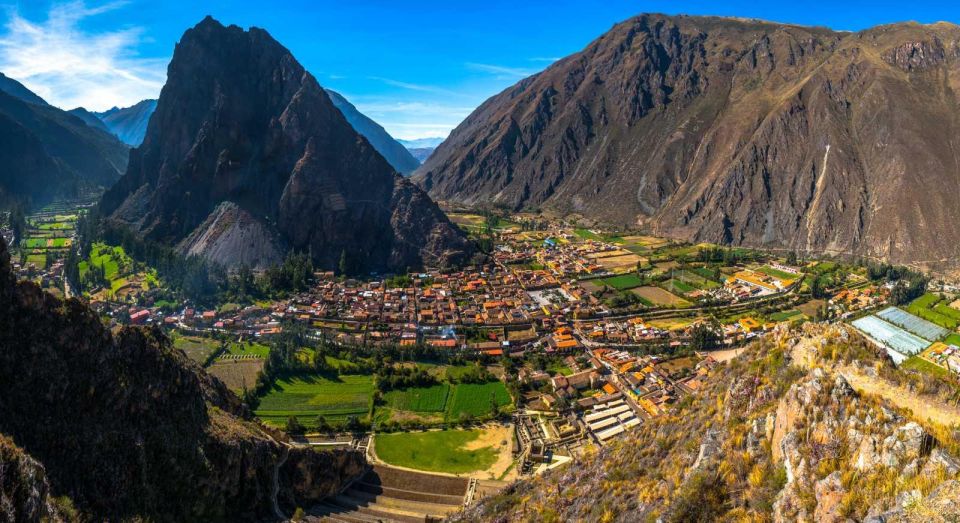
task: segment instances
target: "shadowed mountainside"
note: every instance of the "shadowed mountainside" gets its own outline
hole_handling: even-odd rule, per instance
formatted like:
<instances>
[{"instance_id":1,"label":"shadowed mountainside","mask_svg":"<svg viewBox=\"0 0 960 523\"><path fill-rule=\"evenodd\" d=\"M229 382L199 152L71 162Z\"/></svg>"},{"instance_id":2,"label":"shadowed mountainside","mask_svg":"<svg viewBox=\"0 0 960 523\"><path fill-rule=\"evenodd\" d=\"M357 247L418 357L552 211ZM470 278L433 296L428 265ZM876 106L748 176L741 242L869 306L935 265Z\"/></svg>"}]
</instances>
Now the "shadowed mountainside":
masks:
<instances>
[{"instance_id":1,"label":"shadowed mountainside","mask_svg":"<svg viewBox=\"0 0 960 523\"><path fill-rule=\"evenodd\" d=\"M5 246L0 240L0 434L10 437L17 447L0 435L0 470L13 472L0 474L0 501L0 515L19 522L65 518L53 496L67 496L88 520L123 520L139 517L156 521L250 521L273 517L277 510L272 497L275 481L279 486L278 504L288 515L296 506L307 506L334 492L365 470L364 456L355 452L318 452L308 448L289 448L282 435L253 422L238 398L179 351L158 330L127 328L111 334L92 311L77 300L60 301L31 283L14 283Z\"/></svg>"},{"instance_id":2,"label":"shadowed mountainside","mask_svg":"<svg viewBox=\"0 0 960 523\"><path fill-rule=\"evenodd\" d=\"M221 265L234 268L242 262L257 268L272 265L289 249L310 253L318 266L334 269L344 255L361 271L417 267L427 263L441 265L463 261L473 250L465 237L420 189L400 176L368 142L353 129L317 82L286 49L260 28L225 27L209 17L183 35L168 69L168 77L142 146L132 151L130 166L124 177L103 198L102 207L111 220L129 227L147 239L178 246L182 253L198 253Z\"/></svg>"}]
</instances>

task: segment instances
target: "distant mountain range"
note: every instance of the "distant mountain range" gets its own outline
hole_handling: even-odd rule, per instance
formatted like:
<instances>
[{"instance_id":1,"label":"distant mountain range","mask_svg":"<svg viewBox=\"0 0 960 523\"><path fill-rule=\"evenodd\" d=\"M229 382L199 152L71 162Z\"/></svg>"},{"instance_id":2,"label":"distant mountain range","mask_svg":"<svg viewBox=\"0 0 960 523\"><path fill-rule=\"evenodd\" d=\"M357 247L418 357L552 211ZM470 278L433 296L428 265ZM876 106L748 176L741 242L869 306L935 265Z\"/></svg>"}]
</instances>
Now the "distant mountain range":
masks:
<instances>
[{"instance_id":1,"label":"distant mountain range","mask_svg":"<svg viewBox=\"0 0 960 523\"><path fill-rule=\"evenodd\" d=\"M960 159L954 137L960 136L960 99L955 80L960 77L960 27L947 23L927 25L900 23L852 33L750 20L707 17L642 15L617 25L576 54L567 57L486 101L458 126L414 176L435 198L473 205L501 204L513 209L548 209L688 240L881 257L900 262L957 264L960 259L960 213L955 196L960 183Z\"/></svg>"},{"instance_id":2,"label":"distant mountain range","mask_svg":"<svg viewBox=\"0 0 960 523\"><path fill-rule=\"evenodd\" d=\"M387 132L384 128L368 117L363 114L343 96L333 90L325 89L334 105L344 116L353 128L368 140L371 144L397 171L406 176L412 174L421 163L412 156L410 152Z\"/></svg>"},{"instance_id":3,"label":"distant mountain range","mask_svg":"<svg viewBox=\"0 0 960 523\"><path fill-rule=\"evenodd\" d=\"M126 108L113 108L104 112L94 113L105 125L109 130L125 143L135 147L141 144L145 136L150 118L157 106L157 100L148 99Z\"/></svg>"},{"instance_id":4,"label":"distant mountain range","mask_svg":"<svg viewBox=\"0 0 960 523\"><path fill-rule=\"evenodd\" d=\"M405 140L398 140L403 146L407 148L410 152L421 164L427 160L439 144L443 142L444 138L421 138L423 139Z\"/></svg>"},{"instance_id":5,"label":"distant mountain range","mask_svg":"<svg viewBox=\"0 0 960 523\"><path fill-rule=\"evenodd\" d=\"M400 176L368 140L357 133L324 90L281 44L260 28L225 27L209 17L183 35L174 52L168 75L142 145L131 152L129 169L120 181L104 195L101 206L111 222L130 228L143 237L177 247L184 254L201 256L227 267L265 267L279 262L290 249L310 253L318 266L334 270L343 259L353 273L463 262L472 250L465 236L420 189Z\"/></svg>"},{"instance_id":6,"label":"distant mountain range","mask_svg":"<svg viewBox=\"0 0 960 523\"><path fill-rule=\"evenodd\" d=\"M0 205L14 201L41 204L55 198L75 196L84 191L112 185L126 168L128 148L94 121L88 126L89 113L77 111L67 112L52 106L18 82L0 74Z\"/></svg>"}]
</instances>

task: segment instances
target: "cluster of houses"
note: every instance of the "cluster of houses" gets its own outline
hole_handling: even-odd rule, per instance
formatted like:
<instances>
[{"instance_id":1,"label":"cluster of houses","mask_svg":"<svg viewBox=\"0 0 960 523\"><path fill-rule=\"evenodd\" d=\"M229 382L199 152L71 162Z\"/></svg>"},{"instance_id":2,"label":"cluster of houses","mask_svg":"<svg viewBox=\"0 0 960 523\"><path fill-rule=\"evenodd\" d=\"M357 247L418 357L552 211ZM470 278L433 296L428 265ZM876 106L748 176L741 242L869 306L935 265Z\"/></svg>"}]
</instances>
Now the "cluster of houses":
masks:
<instances>
[{"instance_id":1,"label":"cluster of houses","mask_svg":"<svg viewBox=\"0 0 960 523\"><path fill-rule=\"evenodd\" d=\"M735 273L726 280L724 287L738 299L770 295L785 291L795 283L795 279L784 279L758 271L745 269ZM778 264L776 264L778 270L789 269L795 273L796 269Z\"/></svg>"}]
</instances>

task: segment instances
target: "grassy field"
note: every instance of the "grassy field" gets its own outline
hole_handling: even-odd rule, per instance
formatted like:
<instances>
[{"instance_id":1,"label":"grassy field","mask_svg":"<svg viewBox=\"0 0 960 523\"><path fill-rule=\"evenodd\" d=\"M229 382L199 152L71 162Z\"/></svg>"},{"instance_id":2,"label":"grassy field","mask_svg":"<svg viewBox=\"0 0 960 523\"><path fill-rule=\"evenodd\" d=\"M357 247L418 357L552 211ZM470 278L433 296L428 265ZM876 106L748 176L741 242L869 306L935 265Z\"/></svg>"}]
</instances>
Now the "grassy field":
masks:
<instances>
[{"instance_id":1,"label":"grassy field","mask_svg":"<svg viewBox=\"0 0 960 523\"><path fill-rule=\"evenodd\" d=\"M367 417L374 387L371 375L348 375L336 377L328 377L317 375L299 375L278 379L273 387L261 398L259 408L254 412L260 419L269 424L280 427L285 426L289 417L296 416L305 426L314 426L317 416L323 415L330 421L341 421L350 416Z\"/></svg>"},{"instance_id":2,"label":"grassy field","mask_svg":"<svg viewBox=\"0 0 960 523\"><path fill-rule=\"evenodd\" d=\"M625 290L634 288L642 285L642 280L635 274L631 273L629 274L625 274L618 276L596 280L601 285L605 284L608 286L617 290Z\"/></svg>"},{"instance_id":3,"label":"grassy field","mask_svg":"<svg viewBox=\"0 0 960 523\"><path fill-rule=\"evenodd\" d=\"M204 363L209 356L219 347L219 342L213 339L194 336L175 336L172 341L175 348L182 350L192 360L199 363Z\"/></svg>"},{"instance_id":4,"label":"grassy field","mask_svg":"<svg viewBox=\"0 0 960 523\"><path fill-rule=\"evenodd\" d=\"M952 333L946 337L943 342L948 345L952 345L960 347L960 334Z\"/></svg>"},{"instance_id":5,"label":"grassy field","mask_svg":"<svg viewBox=\"0 0 960 523\"><path fill-rule=\"evenodd\" d=\"M941 299L939 295L934 293L926 293L913 301L905 307L908 312L941 326L950 330L956 329L960 320L960 311L956 311L945 304L941 304Z\"/></svg>"},{"instance_id":6,"label":"grassy field","mask_svg":"<svg viewBox=\"0 0 960 523\"><path fill-rule=\"evenodd\" d=\"M455 420L465 413L475 417L491 414L491 395L493 395L501 408L511 403L511 398L504 384L499 381L482 384L460 384L455 387L450 399L447 410L448 419Z\"/></svg>"},{"instance_id":7,"label":"grassy field","mask_svg":"<svg viewBox=\"0 0 960 523\"><path fill-rule=\"evenodd\" d=\"M928 374L939 377L950 377L950 372L946 369L915 355L907 359L901 364L901 368L911 370L915 370L919 372Z\"/></svg>"},{"instance_id":8,"label":"grassy field","mask_svg":"<svg viewBox=\"0 0 960 523\"><path fill-rule=\"evenodd\" d=\"M678 294L684 294L698 290L698 287L678 279L671 279L664 282L663 286L667 291Z\"/></svg>"},{"instance_id":9,"label":"grassy field","mask_svg":"<svg viewBox=\"0 0 960 523\"><path fill-rule=\"evenodd\" d=\"M797 310L793 309L793 310L782 311L769 315L769 320L776 322L790 321L791 320L798 319L804 316L804 314Z\"/></svg>"},{"instance_id":10,"label":"grassy field","mask_svg":"<svg viewBox=\"0 0 960 523\"><path fill-rule=\"evenodd\" d=\"M473 448L476 441L482 437L484 430L449 430L412 433L378 434L375 443L376 454L381 460L393 465L428 471L458 474L486 470L497 461L498 451L492 446Z\"/></svg>"},{"instance_id":11,"label":"grassy field","mask_svg":"<svg viewBox=\"0 0 960 523\"><path fill-rule=\"evenodd\" d=\"M383 395L387 407L398 410L416 412L443 412L446 407L451 386L445 383L432 386L390 391Z\"/></svg>"},{"instance_id":12,"label":"grassy field","mask_svg":"<svg viewBox=\"0 0 960 523\"><path fill-rule=\"evenodd\" d=\"M599 234L595 233L590 230L583 228L574 229L574 234L583 239L588 240L592 240L599 241L603 239Z\"/></svg>"},{"instance_id":13,"label":"grassy field","mask_svg":"<svg viewBox=\"0 0 960 523\"><path fill-rule=\"evenodd\" d=\"M788 272L779 270L772 267L767 266L763 266L759 268L758 267L757 271L782 280L795 280L801 276L801 275L789 273Z\"/></svg>"},{"instance_id":14,"label":"grassy field","mask_svg":"<svg viewBox=\"0 0 960 523\"><path fill-rule=\"evenodd\" d=\"M269 346L260 343L247 341L249 342L234 342L229 344L226 353L233 356L265 358L269 355Z\"/></svg>"}]
</instances>

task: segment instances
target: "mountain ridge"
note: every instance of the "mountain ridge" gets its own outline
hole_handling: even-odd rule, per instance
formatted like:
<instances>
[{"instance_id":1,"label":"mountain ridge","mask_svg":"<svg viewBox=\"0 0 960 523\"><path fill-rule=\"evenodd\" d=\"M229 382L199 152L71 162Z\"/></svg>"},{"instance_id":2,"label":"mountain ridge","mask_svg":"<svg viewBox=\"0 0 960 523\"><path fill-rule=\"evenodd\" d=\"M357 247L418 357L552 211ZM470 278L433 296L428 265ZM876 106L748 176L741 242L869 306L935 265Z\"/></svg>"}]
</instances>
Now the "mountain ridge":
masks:
<instances>
[{"instance_id":1,"label":"mountain ridge","mask_svg":"<svg viewBox=\"0 0 960 523\"><path fill-rule=\"evenodd\" d=\"M147 99L125 108L114 107L106 111L93 114L102 121L106 128L123 142L133 147L139 146L144 138L150 118L156 109L157 99Z\"/></svg>"},{"instance_id":2,"label":"mountain ridge","mask_svg":"<svg viewBox=\"0 0 960 523\"><path fill-rule=\"evenodd\" d=\"M895 24L847 34L824 28L705 17L641 15L616 25L582 50L488 99L468 117L415 173L414 179L437 199L468 205L496 204L515 209L542 209L693 241L869 256L904 263L943 264L958 259L960 235L936 218L956 212L938 188L960 186L960 164L944 137L955 134L958 101L951 87L960 76L960 30L954 25ZM891 138L890 148L876 146Z\"/></svg>"},{"instance_id":3,"label":"mountain ridge","mask_svg":"<svg viewBox=\"0 0 960 523\"><path fill-rule=\"evenodd\" d=\"M362 113L342 95L330 89L325 89L333 103L341 112L353 128L367 139L373 146L391 165L396 170L407 177L414 172L420 163L402 143L395 139L379 124Z\"/></svg>"}]
</instances>

